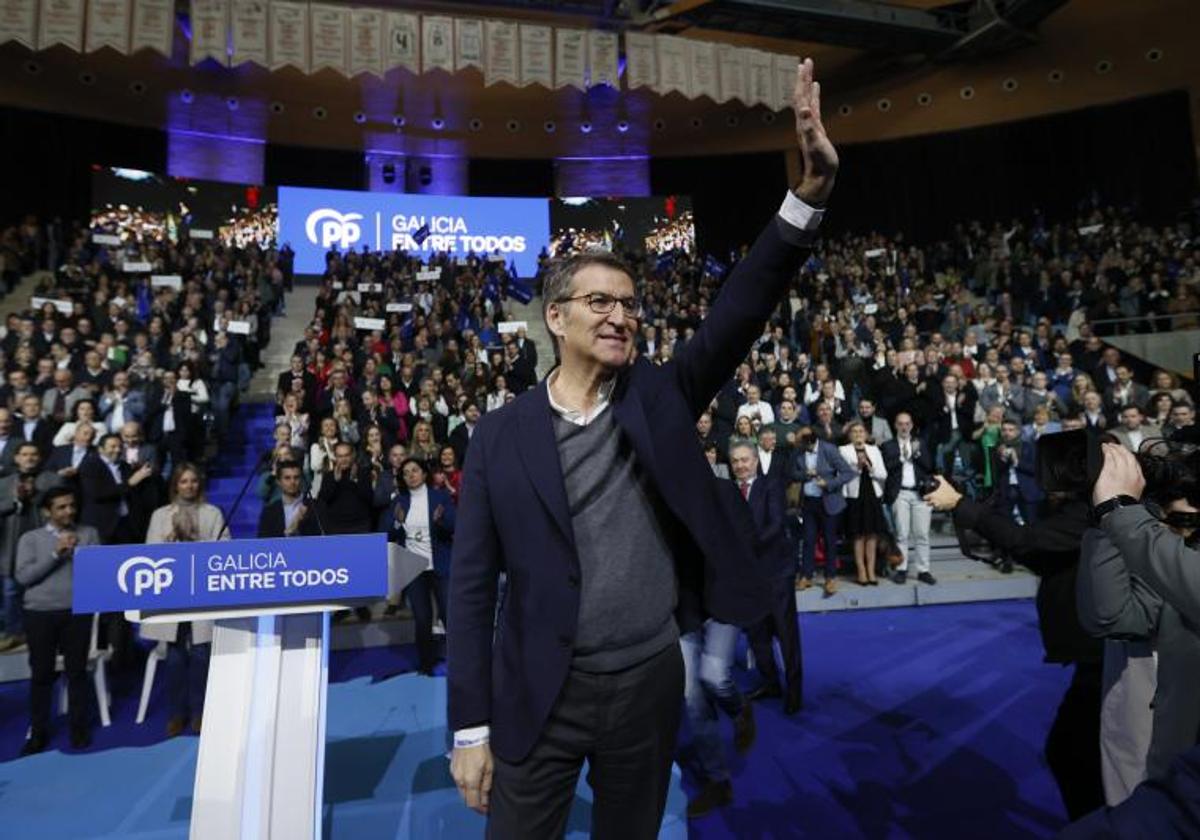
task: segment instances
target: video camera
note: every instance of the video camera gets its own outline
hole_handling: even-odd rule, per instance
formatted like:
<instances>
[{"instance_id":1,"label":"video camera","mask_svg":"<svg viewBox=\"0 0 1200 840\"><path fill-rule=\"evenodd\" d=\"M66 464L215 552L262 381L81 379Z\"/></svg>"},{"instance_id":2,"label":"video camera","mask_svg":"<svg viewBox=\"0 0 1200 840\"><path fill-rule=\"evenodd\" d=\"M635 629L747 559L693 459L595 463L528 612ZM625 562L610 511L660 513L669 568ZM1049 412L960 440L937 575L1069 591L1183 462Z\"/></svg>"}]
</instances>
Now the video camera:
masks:
<instances>
[{"instance_id":1,"label":"video camera","mask_svg":"<svg viewBox=\"0 0 1200 840\"><path fill-rule=\"evenodd\" d=\"M1119 442L1110 435L1083 430L1074 430L1042 436L1037 443L1038 481L1045 493L1091 500L1092 490L1103 467L1104 457L1101 444ZM1146 442L1135 455L1146 482L1145 496L1150 499L1162 498L1166 494L1185 497L1195 506L1200 507L1197 491L1200 486L1200 448L1192 444L1155 439Z\"/></svg>"}]
</instances>

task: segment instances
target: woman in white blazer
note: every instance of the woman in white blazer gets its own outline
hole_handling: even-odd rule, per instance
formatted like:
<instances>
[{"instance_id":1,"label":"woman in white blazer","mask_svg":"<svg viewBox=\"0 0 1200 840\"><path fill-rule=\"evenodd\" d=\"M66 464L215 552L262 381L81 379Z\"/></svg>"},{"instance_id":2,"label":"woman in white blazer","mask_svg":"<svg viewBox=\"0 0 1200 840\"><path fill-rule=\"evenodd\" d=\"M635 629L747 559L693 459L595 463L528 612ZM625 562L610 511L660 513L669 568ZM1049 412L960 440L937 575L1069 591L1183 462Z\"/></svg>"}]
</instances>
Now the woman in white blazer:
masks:
<instances>
[{"instance_id":1,"label":"woman in white blazer","mask_svg":"<svg viewBox=\"0 0 1200 840\"><path fill-rule=\"evenodd\" d=\"M877 446L867 443L867 431L863 423L854 420L847 428L849 443L838 448L844 460L855 468L859 475L842 487L847 501L845 520L847 537L852 540L858 581L861 586L878 585L876 574L876 555L879 536L888 532L881 500L884 492L884 483L888 474L881 451Z\"/></svg>"},{"instance_id":2,"label":"woman in white blazer","mask_svg":"<svg viewBox=\"0 0 1200 840\"><path fill-rule=\"evenodd\" d=\"M180 734L190 720L193 731L200 732L212 636L212 623L207 621L140 625L142 638L169 643L165 664L169 712L167 728L168 738ZM155 510L151 516L146 539L147 544L230 540L221 510L204 500L201 472L196 465L184 462L177 466L172 475L169 486L170 503Z\"/></svg>"}]
</instances>

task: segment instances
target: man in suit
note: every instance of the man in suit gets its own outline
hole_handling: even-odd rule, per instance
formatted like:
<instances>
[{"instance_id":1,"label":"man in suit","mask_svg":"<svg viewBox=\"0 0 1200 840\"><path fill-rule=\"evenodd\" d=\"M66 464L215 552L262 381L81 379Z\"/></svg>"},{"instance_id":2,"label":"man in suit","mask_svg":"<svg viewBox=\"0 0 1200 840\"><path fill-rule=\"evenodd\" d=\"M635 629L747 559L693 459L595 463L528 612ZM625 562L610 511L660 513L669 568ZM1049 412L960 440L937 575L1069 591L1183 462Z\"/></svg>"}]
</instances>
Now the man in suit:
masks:
<instances>
[{"instance_id":1,"label":"man in suit","mask_svg":"<svg viewBox=\"0 0 1200 840\"><path fill-rule=\"evenodd\" d=\"M287 394L293 391L293 380L297 379L301 380L303 393L310 396L315 392L316 379L314 375L304 367L304 358L300 355L293 355L290 360L290 366L288 370L280 373L277 379L276 394Z\"/></svg>"},{"instance_id":2,"label":"man in suit","mask_svg":"<svg viewBox=\"0 0 1200 840\"><path fill-rule=\"evenodd\" d=\"M1037 470L1037 442L1022 439L1020 425L1012 418L1005 420L1001 426L1001 440L991 451L992 467L996 496L1002 509L1010 515L1015 505L1022 521L1031 525L1037 522L1039 507L1045 496L1038 479Z\"/></svg>"},{"instance_id":3,"label":"man in suit","mask_svg":"<svg viewBox=\"0 0 1200 840\"><path fill-rule=\"evenodd\" d=\"M954 454L962 443L971 441L975 424L974 420L976 401L974 390L965 388L957 375L950 373L942 377L940 387L929 389L929 415L930 419L928 443L935 448L935 462L937 470L952 476Z\"/></svg>"},{"instance_id":4,"label":"man in suit","mask_svg":"<svg viewBox=\"0 0 1200 840\"><path fill-rule=\"evenodd\" d=\"M445 623L447 612L446 592L450 578L452 543L455 525L455 506L449 493L443 489L428 486L426 466L418 459L410 457L403 462L400 472L403 484L381 518L380 525L388 530L389 540L426 560L426 567L404 590L404 595L413 611L420 674L432 677L437 655L433 631L433 605L436 601L438 613Z\"/></svg>"},{"instance_id":5,"label":"man in suit","mask_svg":"<svg viewBox=\"0 0 1200 840\"><path fill-rule=\"evenodd\" d=\"M295 461L281 461L274 467L281 498L264 506L260 515L257 533L258 538L271 538L321 535L321 529L311 505L311 499L306 499L303 489L303 472L301 464Z\"/></svg>"},{"instance_id":6,"label":"man in suit","mask_svg":"<svg viewBox=\"0 0 1200 840\"><path fill-rule=\"evenodd\" d=\"M662 822L685 680L677 635L698 626L700 610L727 624L750 624L764 615L769 584L755 569L750 511L720 491L691 429L732 373L785 293L807 250L836 173L837 155L823 130L810 60L799 67L794 104L805 175L727 281L710 314L678 357L660 366L634 354L641 310L630 268L607 252L585 252L556 263L544 282L544 313L561 362L554 375L481 421L468 454L454 544L449 612L448 718L455 733L452 775L468 806L489 814L490 837L550 838L563 835L582 764L587 760L594 797L592 832L599 836L653 836ZM497 584L502 569L508 574L508 594L496 626Z\"/></svg>"},{"instance_id":7,"label":"man in suit","mask_svg":"<svg viewBox=\"0 0 1200 840\"><path fill-rule=\"evenodd\" d=\"M122 443L119 434L108 434L102 438L94 457L84 458L79 468L79 478L81 505L80 521L95 528L103 544L121 544L135 541L137 534L131 523L132 516L131 495L137 486L153 475L153 465L145 463L134 469L121 460ZM148 513L142 517L148 522Z\"/></svg>"},{"instance_id":8,"label":"man in suit","mask_svg":"<svg viewBox=\"0 0 1200 840\"><path fill-rule=\"evenodd\" d=\"M767 616L747 629L762 684L747 696L753 701L769 698L785 697L784 714L793 715L802 707L802 653L795 601L795 552L785 527L786 505L783 482L767 478L756 478L759 468L754 448L746 444L735 444L730 451L730 462L734 480L753 517L755 533L755 554L771 582L770 611ZM778 640L785 671L782 685L774 657L772 639Z\"/></svg>"},{"instance_id":9,"label":"man in suit","mask_svg":"<svg viewBox=\"0 0 1200 840\"><path fill-rule=\"evenodd\" d=\"M913 540L916 551L915 565L919 581L931 585L936 583L930 568L930 534L932 508L923 498L922 489L935 473L933 455L924 441L914 435L914 424L911 414L902 410L895 417L896 438L883 444L881 450L887 471L883 503L891 507L898 546L903 558L892 579L897 585L906 583L911 551L908 540Z\"/></svg>"},{"instance_id":10,"label":"man in suit","mask_svg":"<svg viewBox=\"0 0 1200 840\"><path fill-rule=\"evenodd\" d=\"M328 534L351 534L371 532L373 523L372 515L373 493L369 472L360 470L353 446L345 442L337 444L334 450L334 464L332 472L326 474L321 483L317 502L320 506L320 520Z\"/></svg>"},{"instance_id":11,"label":"man in suit","mask_svg":"<svg viewBox=\"0 0 1200 840\"><path fill-rule=\"evenodd\" d=\"M1149 402L1149 391L1146 386L1134 381L1132 368L1125 364L1119 364L1116 368L1116 381L1105 389L1103 403L1105 412L1111 419L1115 419L1125 408L1132 405L1144 410Z\"/></svg>"},{"instance_id":12,"label":"man in suit","mask_svg":"<svg viewBox=\"0 0 1200 840\"><path fill-rule=\"evenodd\" d=\"M166 477L175 466L188 460L192 419L192 405L190 395L177 389L178 378L174 370L163 371L159 385L149 391L146 428L148 439L156 445L162 462L161 467Z\"/></svg>"},{"instance_id":13,"label":"man in suit","mask_svg":"<svg viewBox=\"0 0 1200 840\"><path fill-rule=\"evenodd\" d=\"M449 445L454 449L457 460L460 465L464 463L471 439L475 432L481 416L480 410L477 402L469 401L462 407L464 422L455 427L454 431L449 434Z\"/></svg>"},{"instance_id":14,"label":"man in suit","mask_svg":"<svg viewBox=\"0 0 1200 840\"><path fill-rule=\"evenodd\" d=\"M800 575L795 587L802 591L810 588L815 570L815 552L818 536L823 537L825 549L825 571L824 592L828 596L837 592L836 575L837 541L840 528L840 516L847 506L841 488L857 476L855 469L843 459L836 446L818 437L812 429L804 428L797 436L798 443L792 465L791 480L801 483L801 512L803 528L803 543Z\"/></svg>"},{"instance_id":15,"label":"man in suit","mask_svg":"<svg viewBox=\"0 0 1200 840\"><path fill-rule=\"evenodd\" d=\"M1150 441L1161 440L1163 436L1161 431L1157 426L1144 423L1145 418L1141 408L1136 404L1131 404L1121 409L1119 417L1119 425L1113 427L1109 433L1131 452L1137 452Z\"/></svg>"},{"instance_id":16,"label":"man in suit","mask_svg":"<svg viewBox=\"0 0 1200 840\"><path fill-rule=\"evenodd\" d=\"M4 634L0 638L0 652L14 648L25 642L22 601L23 591L14 576L17 542L24 533L43 524L38 499L47 490L62 483L55 473L41 469L42 454L35 444L23 441L18 447L14 460L14 472L0 479L0 583L3 587L2 593Z\"/></svg>"},{"instance_id":17,"label":"man in suit","mask_svg":"<svg viewBox=\"0 0 1200 840\"><path fill-rule=\"evenodd\" d=\"M790 456L791 450L778 446L776 433L773 427L765 427L760 431L756 451L756 468L760 474L779 484L783 488L787 481L791 470Z\"/></svg>"},{"instance_id":18,"label":"man in suit","mask_svg":"<svg viewBox=\"0 0 1200 840\"><path fill-rule=\"evenodd\" d=\"M23 604L30 665L30 733L21 751L22 756L44 751L49 741L51 701L56 678L56 656L62 654L69 698L70 741L73 748L84 749L91 743L89 712L92 707L88 697L86 668L92 621L91 615L72 613L72 583L74 550L78 547L99 544L99 536L92 527L76 524L76 503L73 491L65 487L54 487L45 492L42 504L46 524L24 534L18 541L15 578L24 589Z\"/></svg>"},{"instance_id":19,"label":"man in suit","mask_svg":"<svg viewBox=\"0 0 1200 840\"><path fill-rule=\"evenodd\" d=\"M893 438L892 430L887 420L876 413L876 405L872 399L864 397L858 403L857 420L863 424L868 434L869 442L881 447ZM843 428L843 437L846 433L846 429L851 423L847 423Z\"/></svg>"},{"instance_id":20,"label":"man in suit","mask_svg":"<svg viewBox=\"0 0 1200 840\"><path fill-rule=\"evenodd\" d=\"M146 416L146 401L144 392L130 389L128 372L119 370L113 373L111 386L100 398L98 408L100 417L110 432L119 434L125 423L132 421L140 423L144 421Z\"/></svg>"},{"instance_id":21,"label":"man in suit","mask_svg":"<svg viewBox=\"0 0 1200 840\"><path fill-rule=\"evenodd\" d=\"M8 408L0 407L0 477L6 476L12 473L15 468L14 461L16 452L20 444L24 442L20 436L15 432L12 413Z\"/></svg>"},{"instance_id":22,"label":"man in suit","mask_svg":"<svg viewBox=\"0 0 1200 840\"><path fill-rule=\"evenodd\" d=\"M76 429L71 443L54 448L47 462L47 468L53 471L74 488L78 489L78 476L83 461L93 453L93 442L95 438L95 427L90 424L80 424Z\"/></svg>"},{"instance_id":23,"label":"man in suit","mask_svg":"<svg viewBox=\"0 0 1200 840\"><path fill-rule=\"evenodd\" d=\"M515 341L530 370L536 371L538 356L536 345L534 341L527 336L527 331L525 327L519 327L517 331Z\"/></svg>"},{"instance_id":24,"label":"man in suit","mask_svg":"<svg viewBox=\"0 0 1200 840\"><path fill-rule=\"evenodd\" d=\"M44 459L48 457L51 451L55 430L50 422L41 417L42 402L36 395L28 394L20 401L21 412L16 431L22 440L37 444Z\"/></svg>"},{"instance_id":25,"label":"man in suit","mask_svg":"<svg viewBox=\"0 0 1200 840\"><path fill-rule=\"evenodd\" d=\"M80 400L93 398L91 392L81 387L75 387L72 372L66 368L59 368L54 371L54 387L46 391L43 397L41 410L43 418L51 422L56 428L71 418L75 404Z\"/></svg>"},{"instance_id":26,"label":"man in suit","mask_svg":"<svg viewBox=\"0 0 1200 840\"><path fill-rule=\"evenodd\" d=\"M752 746L756 733L752 706L732 680L732 669L740 628L709 617L703 623L679 636L684 665L684 699L700 788L698 794L689 800L687 812L689 818L698 818L733 802L733 794L729 768L718 729L719 712L723 712L734 722L735 748L739 754L745 754ZM743 499L749 499L751 485L757 486L756 496L763 498L775 494L774 483L759 474L752 444L742 442L732 448L730 455L737 477L736 484L721 482L721 492L730 491L737 487Z\"/></svg>"}]
</instances>

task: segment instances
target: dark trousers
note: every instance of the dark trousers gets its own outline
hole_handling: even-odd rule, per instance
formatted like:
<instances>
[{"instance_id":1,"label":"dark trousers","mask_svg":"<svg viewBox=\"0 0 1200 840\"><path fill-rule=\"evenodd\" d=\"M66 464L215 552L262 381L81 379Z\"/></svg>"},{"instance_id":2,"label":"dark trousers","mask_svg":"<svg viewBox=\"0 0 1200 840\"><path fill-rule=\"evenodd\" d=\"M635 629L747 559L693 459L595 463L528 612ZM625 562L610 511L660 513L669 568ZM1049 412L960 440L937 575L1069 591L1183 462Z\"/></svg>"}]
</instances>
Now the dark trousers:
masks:
<instances>
[{"instance_id":1,"label":"dark trousers","mask_svg":"<svg viewBox=\"0 0 1200 840\"><path fill-rule=\"evenodd\" d=\"M30 694L30 719L33 736L46 736L49 730L52 697L56 676L56 658L60 651L64 659L64 671L67 681L70 726L81 727L88 725L87 658L90 640L92 619L91 615L74 615L68 610L41 611L25 610L24 617L31 677Z\"/></svg>"},{"instance_id":2,"label":"dark trousers","mask_svg":"<svg viewBox=\"0 0 1200 840\"><path fill-rule=\"evenodd\" d=\"M778 669L775 661L772 639L778 639L785 670L783 688L788 699L800 700L802 693L802 680L803 674L801 641L795 602L795 590L793 578L776 578L772 583L770 613L765 618L748 628L749 642L754 653L757 669L767 685L780 686Z\"/></svg>"},{"instance_id":3,"label":"dark trousers","mask_svg":"<svg viewBox=\"0 0 1200 840\"><path fill-rule=\"evenodd\" d=\"M1075 665L1074 675L1059 707L1045 745L1046 760L1057 784L1070 820L1074 821L1105 804L1102 784L1100 746L1100 716L1102 693L1101 668L1099 664L1080 663Z\"/></svg>"},{"instance_id":4,"label":"dark trousers","mask_svg":"<svg viewBox=\"0 0 1200 840\"><path fill-rule=\"evenodd\" d=\"M424 571L404 589L403 593L411 607L413 614L420 671L430 673L437 661L437 653L433 633L433 600L436 599L438 614L446 623L446 583L433 571Z\"/></svg>"},{"instance_id":5,"label":"dark trousers","mask_svg":"<svg viewBox=\"0 0 1200 840\"><path fill-rule=\"evenodd\" d=\"M650 840L657 837L665 807L682 708L684 672L679 644L672 644L648 660L618 673L592 674L571 670L538 740L529 755L519 763L508 763L496 755L487 834L491 840L561 838L564 834L584 759L590 764L587 779L593 791L591 836L600 840Z\"/></svg>"},{"instance_id":6,"label":"dark trousers","mask_svg":"<svg viewBox=\"0 0 1200 840\"><path fill-rule=\"evenodd\" d=\"M803 496L802 501L803 531L802 565L801 572L802 577L811 579L814 574L814 557L818 535L824 535L825 553L825 572L827 577L836 576L837 539L840 514L832 515L825 511L822 498Z\"/></svg>"},{"instance_id":7,"label":"dark trousers","mask_svg":"<svg viewBox=\"0 0 1200 840\"><path fill-rule=\"evenodd\" d=\"M206 689L211 648L210 644L192 644L191 622L184 622L179 625L177 640L169 644L165 661L167 696L169 717L187 719L202 716Z\"/></svg>"}]
</instances>

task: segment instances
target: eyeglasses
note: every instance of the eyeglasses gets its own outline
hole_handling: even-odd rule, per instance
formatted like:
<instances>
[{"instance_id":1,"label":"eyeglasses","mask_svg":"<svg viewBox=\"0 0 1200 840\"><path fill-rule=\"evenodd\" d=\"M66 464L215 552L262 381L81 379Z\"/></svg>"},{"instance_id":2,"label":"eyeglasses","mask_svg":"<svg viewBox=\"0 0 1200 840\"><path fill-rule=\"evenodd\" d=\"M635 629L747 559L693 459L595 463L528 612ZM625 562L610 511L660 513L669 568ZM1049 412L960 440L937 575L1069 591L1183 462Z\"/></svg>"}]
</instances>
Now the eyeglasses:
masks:
<instances>
[{"instance_id":1,"label":"eyeglasses","mask_svg":"<svg viewBox=\"0 0 1200 840\"><path fill-rule=\"evenodd\" d=\"M596 314L606 315L611 313L619 303L626 317L639 320L644 316L644 307L640 299L633 297L620 298L603 293L589 293L570 297L560 298L556 301L561 303L579 300L585 301L589 309Z\"/></svg>"}]
</instances>

